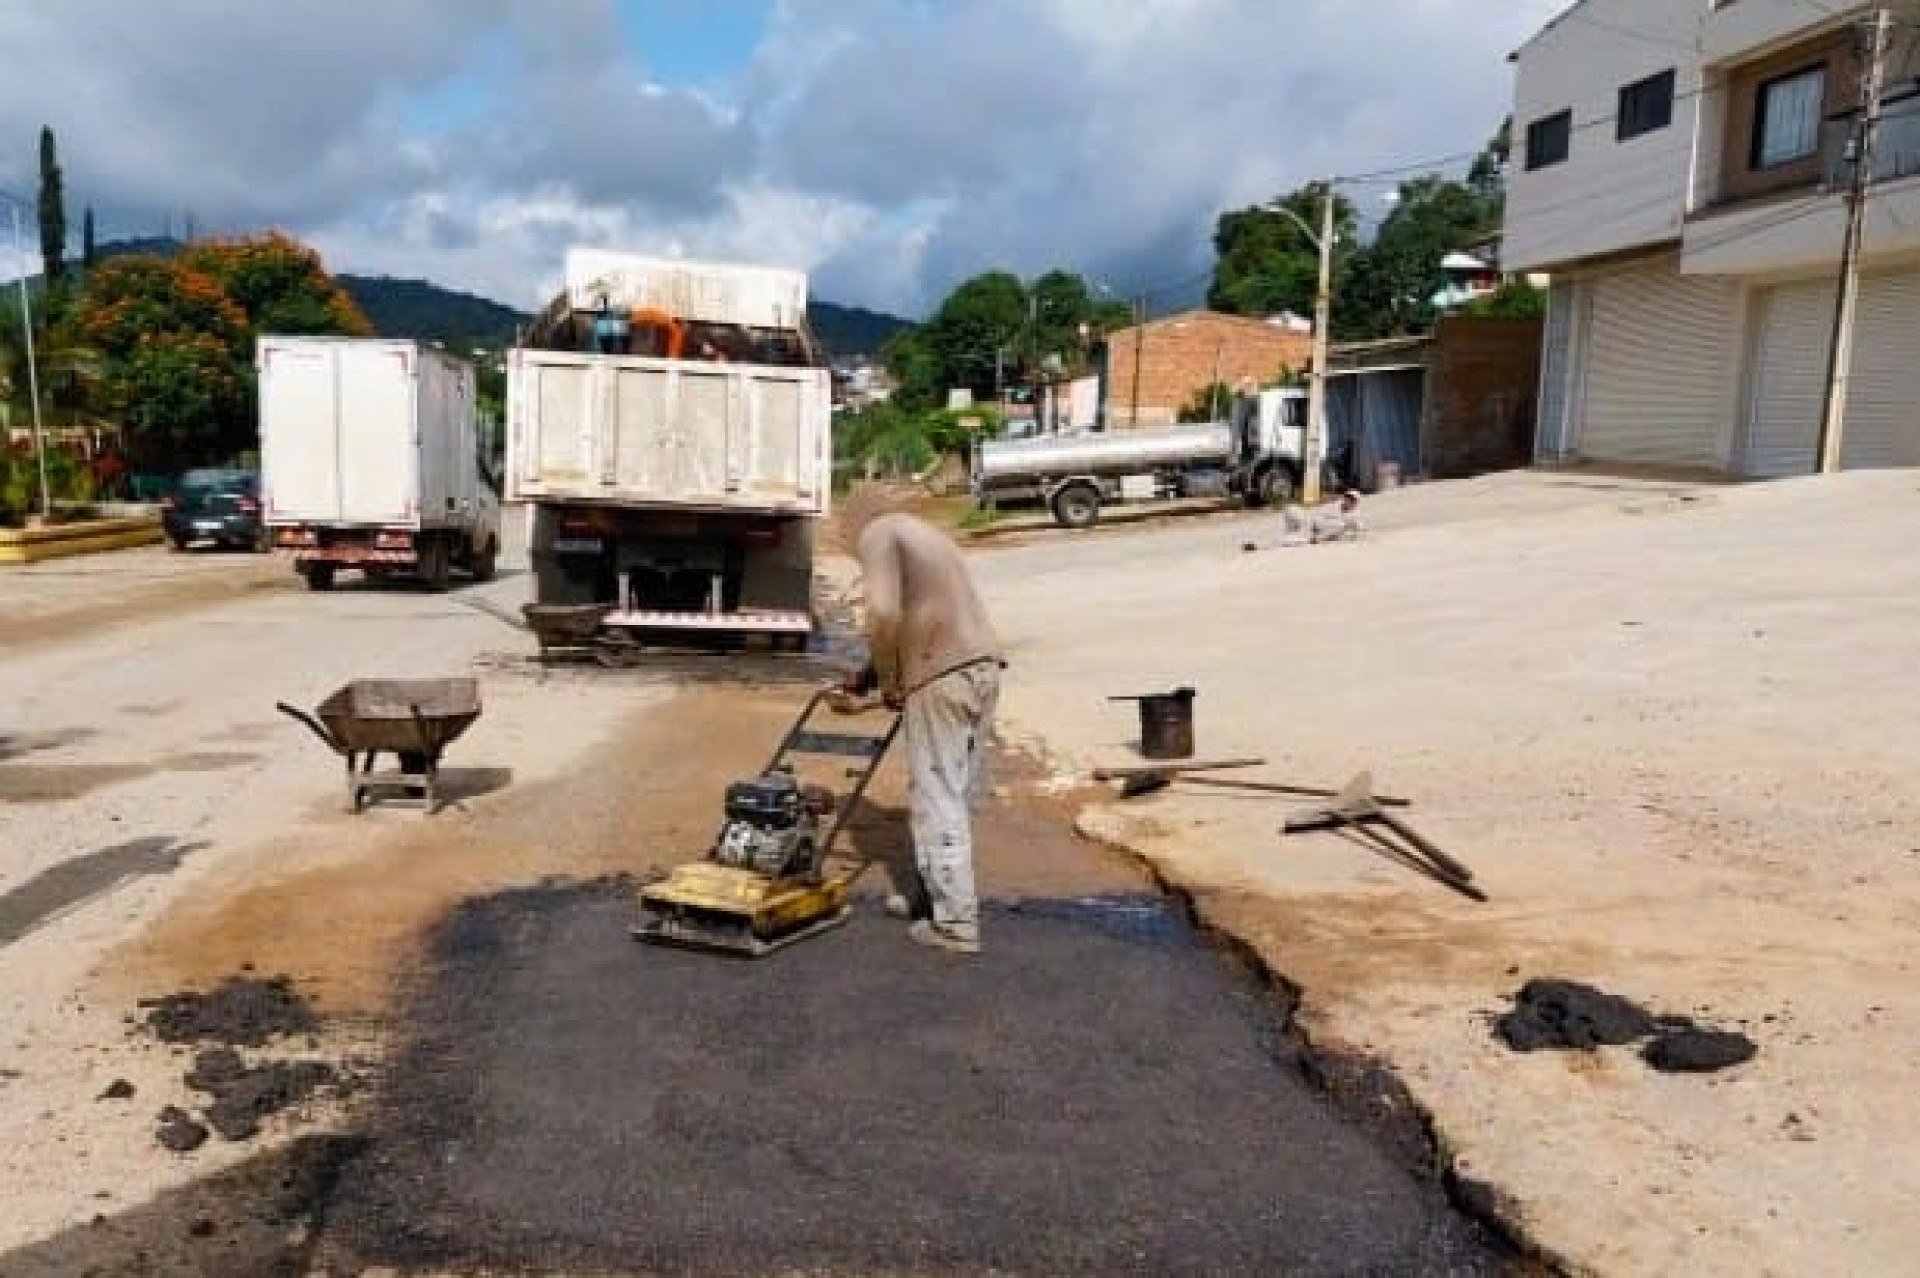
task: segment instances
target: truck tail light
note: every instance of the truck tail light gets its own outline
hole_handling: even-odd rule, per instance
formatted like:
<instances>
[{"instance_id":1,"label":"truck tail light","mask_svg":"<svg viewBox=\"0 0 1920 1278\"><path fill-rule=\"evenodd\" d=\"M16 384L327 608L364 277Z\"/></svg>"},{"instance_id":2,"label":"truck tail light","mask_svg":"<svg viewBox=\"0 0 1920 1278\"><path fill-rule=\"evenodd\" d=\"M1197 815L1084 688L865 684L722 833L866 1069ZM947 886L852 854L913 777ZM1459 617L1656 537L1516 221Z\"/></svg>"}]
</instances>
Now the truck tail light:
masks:
<instances>
[{"instance_id":1,"label":"truck tail light","mask_svg":"<svg viewBox=\"0 0 1920 1278\"><path fill-rule=\"evenodd\" d=\"M171 510L175 509L177 505L176 499L173 495L162 496L159 504L162 510Z\"/></svg>"},{"instance_id":2,"label":"truck tail light","mask_svg":"<svg viewBox=\"0 0 1920 1278\"><path fill-rule=\"evenodd\" d=\"M311 529L299 526L290 526L278 529L276 535L276 543L282 546L296 547L318 545L317 534Z\"/></svg>"},{"instance_id":3,"label":"truck tail light","mask_svg":"<svg viewBox=\"0 0 1920 1278\"><path fill-rule=\"evenodd\" d=\"M374 544L377 549L396 550L407 550L412 548L413 536L410 530L383 529L376 534Z\"/></svg>"}]
</instances>

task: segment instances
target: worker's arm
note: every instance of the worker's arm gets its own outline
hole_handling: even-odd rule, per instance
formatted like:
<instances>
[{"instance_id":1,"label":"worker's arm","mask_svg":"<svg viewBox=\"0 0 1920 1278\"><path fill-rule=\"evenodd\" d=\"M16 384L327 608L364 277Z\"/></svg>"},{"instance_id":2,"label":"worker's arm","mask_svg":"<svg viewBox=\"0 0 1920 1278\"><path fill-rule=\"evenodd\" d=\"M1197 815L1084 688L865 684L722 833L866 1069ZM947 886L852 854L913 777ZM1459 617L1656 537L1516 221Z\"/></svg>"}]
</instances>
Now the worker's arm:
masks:
<instances>
[{"instance_id":1,"label":"worker's arm","mask_svg":"<svg viewBox=\"0 0 1920 1278\"><path fill-rule=\"evenodd\" d=\"M862 565L867 629L871 663L879 689L883 694L898 697L902 692L902 666L899 649L904 603L904 567L897 540L885 528L870 528L860 541L859 556Z\"/></svg>"}]
</instances>

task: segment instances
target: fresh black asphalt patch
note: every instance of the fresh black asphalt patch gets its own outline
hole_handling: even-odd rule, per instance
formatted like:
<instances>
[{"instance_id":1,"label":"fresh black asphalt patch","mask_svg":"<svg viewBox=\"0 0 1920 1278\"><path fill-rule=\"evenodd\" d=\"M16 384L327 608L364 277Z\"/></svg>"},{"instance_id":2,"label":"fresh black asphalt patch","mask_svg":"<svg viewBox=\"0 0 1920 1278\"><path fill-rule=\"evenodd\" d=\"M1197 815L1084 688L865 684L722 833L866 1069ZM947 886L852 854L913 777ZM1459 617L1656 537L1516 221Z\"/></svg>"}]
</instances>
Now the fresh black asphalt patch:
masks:
<instances>
[{"instance_id":1,"label":"fresh black asphalt patch","mask_svg":"<svg viewBox=\"0 0 1920 1278\"><path fill-rule=\"evenodd\" d=\"M339 1170L309 1262L334 1273L366 1267L723 1274L850 1272L1469 1274L1504 1272L1508 1255L1374 1135L1344 1118L1279 1057L1276 1003L1151 897L990 910L984 956L969 960L914 947L869 901L846 928L759 961L641 946L627 937L634 913L630 887L601 884L519 890L466 904L440 929L360 1154Z\"/></svg>"}]
</instances>

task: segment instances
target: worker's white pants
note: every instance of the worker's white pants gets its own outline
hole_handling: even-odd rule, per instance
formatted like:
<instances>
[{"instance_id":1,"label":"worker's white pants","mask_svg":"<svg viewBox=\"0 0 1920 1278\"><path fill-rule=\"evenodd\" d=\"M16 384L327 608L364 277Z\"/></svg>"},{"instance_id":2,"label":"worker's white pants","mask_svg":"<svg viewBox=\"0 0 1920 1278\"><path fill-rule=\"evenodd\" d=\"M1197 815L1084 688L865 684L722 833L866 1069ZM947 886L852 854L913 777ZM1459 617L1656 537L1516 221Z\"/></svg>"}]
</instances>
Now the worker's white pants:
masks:
<instances>
[{"instance_id":1,"label":"worker's white pants","mask_svg":"<svg viewBox=\"0 0 1920 1278\"><path fill-rule=\"evenodd\" d=\"M983 662L949 673L916 690L906 701L903 726L910 780L910 823L917 867L930 900L933 922L956 936L977 937L978 922L969 803L980 774L982 754L999 696L1000 670L996 662Z\"/></svg>"}]
</instances>

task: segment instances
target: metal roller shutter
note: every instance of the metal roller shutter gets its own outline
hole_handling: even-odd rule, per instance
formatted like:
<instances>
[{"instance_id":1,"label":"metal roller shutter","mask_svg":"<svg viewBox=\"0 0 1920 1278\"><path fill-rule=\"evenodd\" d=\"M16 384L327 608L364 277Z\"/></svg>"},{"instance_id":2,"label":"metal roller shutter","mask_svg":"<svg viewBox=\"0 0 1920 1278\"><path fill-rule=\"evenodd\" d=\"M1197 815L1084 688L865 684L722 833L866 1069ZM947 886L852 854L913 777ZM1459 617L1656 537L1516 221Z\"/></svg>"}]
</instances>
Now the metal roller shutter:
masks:
<instances>
[{"instance_id":1,"label":"metal roller shutter","mask_svg":"<svg viewBox=\"0 0 1920 1278\"><path fill-rule=\"evenodd\" d=\"M1567 417L1571 396L1567 378L1572 368L1571 350L1576 283L1556 281L1549 293L1544 330L1535 445L1535 460L1546 462L1562 459L1568 451Z\"/></svg>"},{"instance_id":2,"label":"metal roller shutter","mask_svg":"<svg viewBox=\"0 0 1920 1278\"><path fill-rule=\"evenodd\" d=\"M1739 285L1716 277L1681 277L1673 259L1592 280L1579 454L1595 460L1716 467L1725 464L1725 444L1733 419L1742 313Z\"/></svg>"},{"instance_id":3,"label":"metal roller shutter","mask_svg":"<svg viewBox=\"0 0 1920 1278\"><path fill-rule=\"evenodd\" d=\"M1812 474L1835 303L1835 285L1829 281L1809 281L1771 287L1762 297L1749 398L1749 422L1743 469L1751 476L1767 478Z\"/></svg>"},{"instance_id":4,"label":"metal roller shutter","mask_svg":"<svg viewBox=\"0 0 1920 1278\"><path fill-rule=\"evenodd\" d=\"M1920 465L1920 270L1868 276L1862 285L1846 423L1842 444L1842 465L1846 468L1894 468Z\"/></svg>"}]
</instances>

